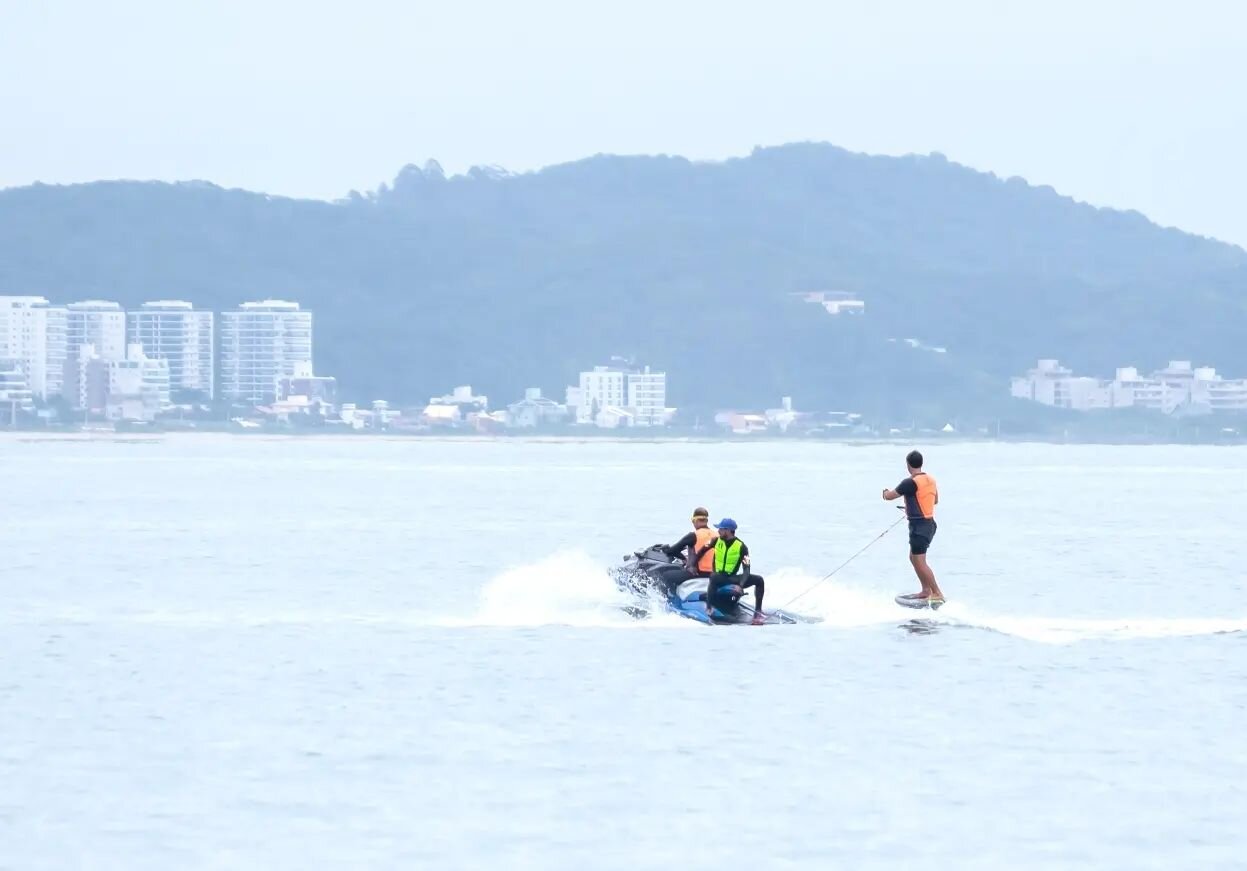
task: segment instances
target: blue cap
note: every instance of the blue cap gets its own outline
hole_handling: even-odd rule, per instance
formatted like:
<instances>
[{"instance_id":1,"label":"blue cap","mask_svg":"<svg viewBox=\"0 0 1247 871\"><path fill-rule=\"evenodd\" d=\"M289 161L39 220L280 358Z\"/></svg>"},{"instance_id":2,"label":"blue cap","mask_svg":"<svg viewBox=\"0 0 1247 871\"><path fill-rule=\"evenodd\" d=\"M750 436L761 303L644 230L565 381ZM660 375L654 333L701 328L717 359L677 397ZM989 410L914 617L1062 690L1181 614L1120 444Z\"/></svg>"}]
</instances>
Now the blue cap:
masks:
<instances>
[{"instance_id":1,"label":"blue cap","mask_svg":"<svg viewBox=\"0 0 1247 871\"><path fill-rule=\"evenodd\" d=\"M735 520L731 518L723 518L715 527L719 529L728 529L734 531L737 529L737 524Z\"/></svg>"}]
</instances>

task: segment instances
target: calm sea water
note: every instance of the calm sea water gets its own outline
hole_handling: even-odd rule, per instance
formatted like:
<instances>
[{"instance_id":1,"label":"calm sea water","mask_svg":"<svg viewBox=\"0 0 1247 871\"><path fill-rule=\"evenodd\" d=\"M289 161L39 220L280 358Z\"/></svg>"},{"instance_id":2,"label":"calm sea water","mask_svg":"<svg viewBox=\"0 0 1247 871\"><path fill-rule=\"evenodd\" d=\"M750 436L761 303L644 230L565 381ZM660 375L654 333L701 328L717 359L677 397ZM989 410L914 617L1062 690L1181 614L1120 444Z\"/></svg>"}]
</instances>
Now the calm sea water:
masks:
<instances>
[{"instance_id":1,"label":"calm sea water","mask_svg":"<svg viewBox=\"0 0 1247 871\"><path fill-rule=\"evenodd\" d=\"M673 618L636 622L623 615L605 570L629 549L682 535L694 504L737 518L774 606L783 605L882 532L897 515L878 495L903 477L905 446L639 444L276 439L200 436L141 442L0 440L0 869L145 868L1247 868L1247 610L1242 591L1247 545L1239 503L1247 481L1247 450L1203 447L930 446L927 467L941 482L940 529L930 556L950 604L921 625L891 597L914 588L901 526L793 606L825 623L760 629L704 628Z\"/></svg>"}]
</instances>

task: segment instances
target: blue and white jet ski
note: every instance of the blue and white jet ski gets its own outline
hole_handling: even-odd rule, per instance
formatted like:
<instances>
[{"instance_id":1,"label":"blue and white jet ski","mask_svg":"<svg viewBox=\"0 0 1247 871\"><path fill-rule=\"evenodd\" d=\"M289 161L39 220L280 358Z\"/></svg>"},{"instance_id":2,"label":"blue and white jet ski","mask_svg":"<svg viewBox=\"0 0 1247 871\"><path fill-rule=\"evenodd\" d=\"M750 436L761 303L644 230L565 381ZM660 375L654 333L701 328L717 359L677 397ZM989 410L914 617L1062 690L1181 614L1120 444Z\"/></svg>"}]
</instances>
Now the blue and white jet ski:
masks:
<instances>
[{"instance_id":1,"label":"blue and white jet ski","mask_svg":"<svg viewBox=\"0 0 1247 871\"><path fill-rule=\"evenodd\" d=\"M619 588L634 595L637 601L624 609L634 617L643 618L650 616L656 603L661 602L667 611L710 625L773 625L821 622L816 619L780 610L762 610L762 620L754 621L758 613L749 603L740 600L729 610L714 608L709 615L706 609L707 578L696 578L683 582L673 589L656 578L656 571L675 565L684 565L680 559L669 556L659 544L624 557L623 564L612 571L612 577Z\"/></svg>"}]
</instances>

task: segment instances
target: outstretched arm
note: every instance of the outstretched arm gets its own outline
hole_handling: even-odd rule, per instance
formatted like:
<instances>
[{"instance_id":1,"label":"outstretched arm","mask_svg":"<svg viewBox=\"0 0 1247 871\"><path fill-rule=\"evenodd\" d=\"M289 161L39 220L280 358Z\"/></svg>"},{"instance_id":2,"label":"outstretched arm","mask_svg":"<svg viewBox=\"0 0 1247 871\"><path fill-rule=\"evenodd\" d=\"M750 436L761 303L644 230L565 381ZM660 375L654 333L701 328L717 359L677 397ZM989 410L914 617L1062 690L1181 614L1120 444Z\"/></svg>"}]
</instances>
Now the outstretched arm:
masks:
<instances>
[{"instance_id":1,"label":"outstretched arm","mask_svg":"<svg viewBox=\"0 0 1247 871\"><path fill-rule=\"evenodd\" d=\"M911 497L916 496L917 488L912 478L905 478L893 489L887 489L883 491L883 499L890 501L904 497Z\"/></svg>"}]
</instances>

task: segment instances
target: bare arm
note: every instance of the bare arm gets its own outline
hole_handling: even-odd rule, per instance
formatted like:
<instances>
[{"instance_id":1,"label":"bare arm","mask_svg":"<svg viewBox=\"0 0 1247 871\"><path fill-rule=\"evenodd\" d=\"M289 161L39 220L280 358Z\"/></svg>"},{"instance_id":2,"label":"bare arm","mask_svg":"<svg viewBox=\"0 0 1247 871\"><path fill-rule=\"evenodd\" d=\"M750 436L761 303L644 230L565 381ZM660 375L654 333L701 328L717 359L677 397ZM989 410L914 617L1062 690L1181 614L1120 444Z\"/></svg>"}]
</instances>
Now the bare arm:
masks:
<instances>
[{"instance_id":1,"label":"bare arm","mask_svg":"<svg viewBox=\"0 0 1247 871\"><path fill-rule=\"evenodd\" d=\"M890 489L884 489L882 495L882 499L889 501L895 500L901 497L901 494L894 490Z\"/></svg>"}]
</instances>

